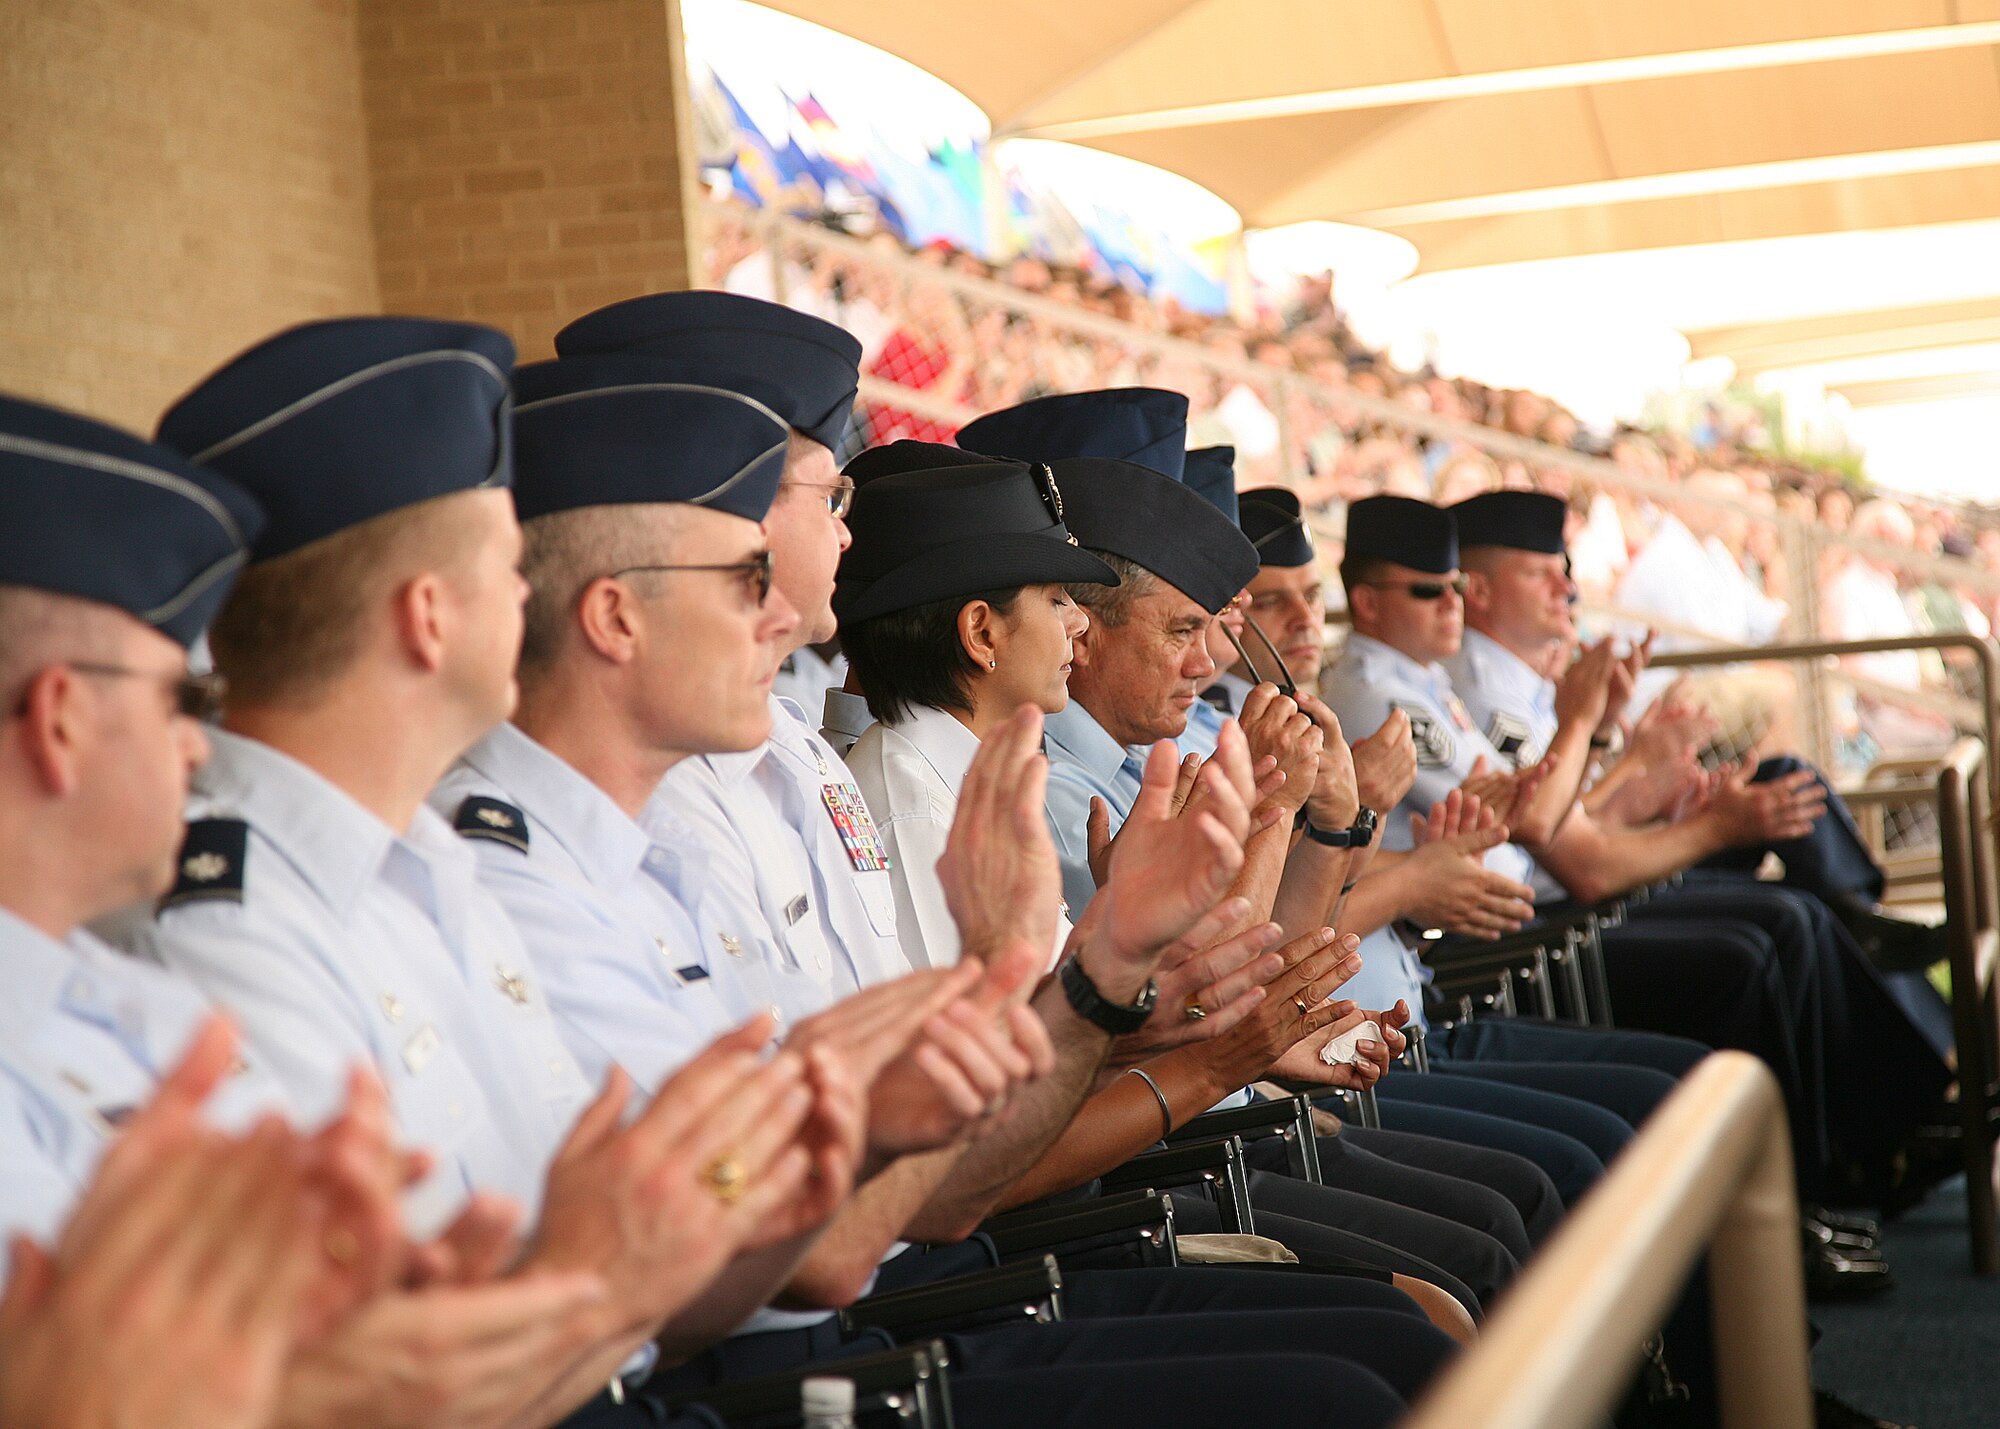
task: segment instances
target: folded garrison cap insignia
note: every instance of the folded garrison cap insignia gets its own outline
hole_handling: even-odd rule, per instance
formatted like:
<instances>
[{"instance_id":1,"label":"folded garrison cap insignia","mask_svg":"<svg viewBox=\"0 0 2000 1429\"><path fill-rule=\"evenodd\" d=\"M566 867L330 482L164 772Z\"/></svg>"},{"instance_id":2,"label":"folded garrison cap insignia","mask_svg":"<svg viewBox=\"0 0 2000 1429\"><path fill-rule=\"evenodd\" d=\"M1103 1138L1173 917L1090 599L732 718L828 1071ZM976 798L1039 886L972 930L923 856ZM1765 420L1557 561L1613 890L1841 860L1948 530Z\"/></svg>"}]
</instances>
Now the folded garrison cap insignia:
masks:
<instances>
[{"instance_id":1,"label":"folded garrison cap insignia","mask_svg":"<svg viewBox=\"0 0 2000 1429\"><path fill-rule=\"evenodd\" d=\"M722 387L759 401L794 428L833 451L839 447L857 393L861 343L838 326L772 302L727 292L689 291L647 295L613 303L577 319L557 333L554 347L561 358L618 353L644 356L665 364L671 380Z\"/></svg>"},{"instance_id":2,"label":"folded garrison cap insignia","mask_svg":"<svg viewBox=\"0 0 2000 1429\"><path fill-rule=\"evenodd\" d=\"M1241 493L1239 526L1258 552L1261 566L1292 568L1307 566L1313 563L1314 549L1310 533L1305 524L1300 503L1295 493L1283 487L1263 487Z\"/></svg>"},{"instance_id":3,"label":"folded garrison cap insignia","mask_svg":"<svg viewBox=\"0 0 2000 1429\"><path fill-rule=\"evenodd\" d=\"M1184 472L1189 403L1185 395L1160 388L1126 387L1062 394L1039 398L982 416L959 430L956 440L961 447L994 456L1047 463L1070 458L1102 458L1137 463L1179 482Z\"/></svg>"},{"instance_id":4,"label":"folded garrison cap insignia","mask_svg":"<svg viewBox=\"0 0 2000 1429\"><path fill-rule=\"evenodd\" d=\"M454 821L454 829L464 837L485 839L505 844L525 854L529 849L529 830L525 815L517 806L490 797L474 795L466 798L459 806Z\"/></svg>"},{"instance_id":5,"label":"folded garrison cap insignia","mask_svg":"<svg viewBox=\"0 0 2000 1429\"><path fill-rule=\"evenodd\" d=\"M1238 500L1234 468L1236 449L1231 445L1217 445L1186 451L1182 478L1184 484L1215 506L1231 523L1240 525Z\"/></svg>"},{"instance_id":6,"label":"folded garrison cap insignia","mask_svg":"<svg viewBox=\"0 0 2000 1429\"><path fill-rule=\"evenodd\" d=\"M512 474L509 374L515 356L512 341L493 327L408 317L363 317L308 323L277 334L236 357L176 402L162 418L157 439L190 460L240 482L265 508L269 520L253 548L252 560L272 559L392 511L463 490L510 485Z\"/></svg>"},{"instance_id":7,"label":"folded garrison cap insignia","mask_svg":"<svg viewBox=\"0 0 2000 1429\"><path fill-rule=\"evenodd\" d=\"M1489 722L1487 737L1498 752L1519 767L1531 761L1523 757L1534 733L1527 722L1505 710L1495 710Z\"/></svg>"},{"instance_id":8,"label":"folded garrison cap insignia","mask_svg":"<svg viewBox=\"0 0 2000 1429\"><path fill-rule=\"evenodd\" d=\"M1436 768L1449 766L1453 762L1456 751L1454 738L1446 722L1437 718L1429 707L1413 701L1394 701L1392 707L1402 709L1410 718L1412 738L1418 763L1421 767Z\"/></svg>"},{"instance_id":9,"label":"folded garrison cap insignia","mask_svg":"<svg viewBox=\"0 0 2000 1429\"><path fill-rule=\"evenodd\" d=\"M1244 536L1213 506L1181 482L1142 465L1118 460L1079 458L1049 463L1064 498L1064 522L1083 547L1129 559L1181 591L1214 615L1248 585L1258 570L1256 553Z\"/></svg>"},{"instance_id":10,"label":"folded garrison cap insignia","mask_svg":"<svg viewBox=\"0 0 2000 1429\"><path fill-rule=\"evenodd\" d=\"M170 449L104 424L39 404L0 396L0 582L108 604L127 613L185 646L192 644L220 605L264 522L258 503L234 482L195 466Z\"/></svg>"},{"instance_id":11,"label":"folded garrison cap insignia","mask_svg":"<svg viewBox=\"0 0 2000 1429\"><path fill-rule=\"evenodd\" d=\"M1447 508L1456 524L1460 546L1494 545L1538 553L1559 555L1565 552L1564 531L1568 507L1561 498L1542 492L1507 490L1481 493Z\"/></svg>"},{"instance_id":12,"label":"folded garrison cap insignia","mask_svg":"<svg viewBox=\"0 0 2000 1429\"><path fill-rule=\"evenodd\" d=\"M211 818L189 822L177 862L177 881L159 905L163 909L198 901L224 901L241 903L244 899L248 824L243 820L228 818Z\"/></svg>"},{"instance_id":13,"label":"folded garrison cap insignia","mask_svg":"<svg viewBox=\"0 0 2000 1429\"><path fill-rule=\"evenodd\" d=\"M787 424L764 403L730 389L681 380L673 366L643 355L569 357L528 365L515 372L516 508L522 521L584 507L655 503L693 504L760 522L768 511L782 475L788 440Z\"/></svg>"}]
</instances>

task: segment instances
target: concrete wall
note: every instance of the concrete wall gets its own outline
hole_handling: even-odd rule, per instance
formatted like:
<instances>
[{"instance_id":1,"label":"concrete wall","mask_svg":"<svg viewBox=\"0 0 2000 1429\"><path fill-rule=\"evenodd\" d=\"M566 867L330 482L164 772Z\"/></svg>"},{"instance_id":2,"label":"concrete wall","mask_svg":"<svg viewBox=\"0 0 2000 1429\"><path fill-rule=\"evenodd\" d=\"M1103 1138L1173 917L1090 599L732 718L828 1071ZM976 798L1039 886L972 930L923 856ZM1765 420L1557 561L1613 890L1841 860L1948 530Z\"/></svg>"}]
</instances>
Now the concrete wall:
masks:
<instances>
[{"instance_id":1,"label":"concrete wall","mask_svg":"<svg viewBox=\"0 0 2000 1429\"><path fill-rule=\"evenodd\" d=\"M380 304L368 207L367 159L353 0L8 0L0 6L0 388L149 431L163 406L217 363L282 325L317 316L373 310Z\"/></svg>"}]
</instances>

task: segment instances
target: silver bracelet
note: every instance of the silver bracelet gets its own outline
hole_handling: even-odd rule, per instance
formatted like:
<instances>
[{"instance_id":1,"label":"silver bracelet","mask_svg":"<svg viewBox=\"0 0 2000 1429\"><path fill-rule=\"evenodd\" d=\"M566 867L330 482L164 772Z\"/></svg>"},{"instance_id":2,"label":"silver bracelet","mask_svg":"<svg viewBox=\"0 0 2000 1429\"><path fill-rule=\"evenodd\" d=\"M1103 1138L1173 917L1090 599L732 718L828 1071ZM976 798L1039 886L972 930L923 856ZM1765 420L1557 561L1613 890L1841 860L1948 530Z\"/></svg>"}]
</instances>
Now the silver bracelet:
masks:
<instances>
[{"instance_id":1,"label":"silver bracelet","mask_svg":"<svg viewBox=\"0 0 2000 1429\"><path fill-rule=\"evenodd\" d=\"M1165 1140L1174 1130L1171 1110L1168 1100L1152 1077L1140 1067L1127 1068L1128 1074L1135 1075L1142 1079L1152 1092L1159 1106L1162 1119L1163 1129L1161 1139Z\"/></svg>"}]
</instances>

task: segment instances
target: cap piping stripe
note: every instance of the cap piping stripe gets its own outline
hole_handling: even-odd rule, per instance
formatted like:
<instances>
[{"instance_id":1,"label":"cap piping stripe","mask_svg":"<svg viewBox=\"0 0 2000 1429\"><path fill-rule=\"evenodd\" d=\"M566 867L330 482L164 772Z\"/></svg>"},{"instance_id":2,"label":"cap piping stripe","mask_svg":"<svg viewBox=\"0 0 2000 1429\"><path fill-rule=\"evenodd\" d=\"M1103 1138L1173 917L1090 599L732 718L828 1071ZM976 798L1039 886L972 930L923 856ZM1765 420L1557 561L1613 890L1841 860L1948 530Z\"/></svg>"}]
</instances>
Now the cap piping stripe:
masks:
<instances>
[{"instance_id":1,"label":"cap piping stripe","mask_svg":"<svg viewBox=\"0 0 2000 1429\"><path fill-rule=\"evenodd\" d=\"M791 424L764 403L735 390L703 384L658 382L628 384L612 387L599 387L542 398L515 407L517 415L543 407L600 397L638 392L683 392L718 396L728 398L751 407L781 427L789 428Z\"/></svg>"},{"instance_id":2,"label":"cap piping stripe","mask_svg":"<svg viewBox=\"0 0 2000 1429\"><path fill-rule=\"evenodd\" d=\"M505 393L508 388L507 375L499 366L481 354L463 350L447 350L409 354L372 365L329 383L196 454L191 459L197 462L207 462L360 385L390 373L436 362L463 362L482 369L495 379Z\"/></svg>"},{"instance_id":3,"label":"cap piping stripe","mask_svg":"<svg viewBox=\"0 0 2000 1429\"><path fill-rule=\"evenodd\" d=\"M0 451L8 451L139 481L171 492L199 506L214 519L234 546L240 549L247 545L241 529L225 504L211 492L186 477L139 462L70 446L0 432Z\"/></svg>"},{"instance_id":4,"label":"cap piping stripe","mask_svg":"<svg viewBox=\"0 0 2000 1429\"><path fill-rule=\"evenodd\" d=\"M1287 535L1296 530L1304 530L1304 523L1296 518L1257 539L1252 543L1255 548L1260 550L1269 542L1281 536Z\"/></svg>"},{"instance_id":5,"label":"cap piping stripe","mask_svg":"<svg viewBox=\"0 0 2000 1429\"><path fill-rule=\"evenodd\" d=\"M140 619L148 625L161 626L181 613L218 580L233 573L246 563L247 554L240 549L231 553L202 571L172 599L140 615Z\"/></svg>"}]
</instances>

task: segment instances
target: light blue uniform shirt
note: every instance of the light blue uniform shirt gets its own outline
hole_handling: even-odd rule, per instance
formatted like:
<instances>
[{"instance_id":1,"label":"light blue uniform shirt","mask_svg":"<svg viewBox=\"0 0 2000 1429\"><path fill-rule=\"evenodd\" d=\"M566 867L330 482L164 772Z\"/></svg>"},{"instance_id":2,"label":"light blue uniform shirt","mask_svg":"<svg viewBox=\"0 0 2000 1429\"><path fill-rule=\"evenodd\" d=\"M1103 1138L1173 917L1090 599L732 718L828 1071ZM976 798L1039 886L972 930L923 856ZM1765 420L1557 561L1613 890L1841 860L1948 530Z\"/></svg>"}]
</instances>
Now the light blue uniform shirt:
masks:
<instances>
[{"instance_id":1,"label":"light blue uniform shirt","mask_svg":"<svg viewBox=\"0 0 2000 1429\"><path fill-rule=\"evenodd\" d=\"M1481 632L1467 628L1460 651L1443 662L1453 688L1491 745L1517 769L1532 766L1545 755L1558 729L1554 684L1513 652Z\"/></svg>"},{"instance_id":2,"label":"light blue uniform shirt","mask_svg":"<svg viewBox=\"0 0 2000 1429\"><path fill-rule=\"evenodd\" d=\"M776 959L754 946L763 929L760 917L728 907L710 875L708 854L684 829L679 839L665 837L671 821L659 820L660 837L650 835L587 777L511 724L503 724L467 752L433 792L430 802L437 814L455 823L468 798L496 799L520 811L526 848L491 836L466 839L478 862L480 882L505 908L534 958L564 1040L591 1083L600 1085L614 1064L623 1068L648 1097L705 1045L779 999L772 982Z\"/></svg>"},{"instance_id":3,"label":"light blue uniform shirt","mask_svg":"<svg viewBox=\"0 0 2000 1429\"><path fill-rule=\"evenodd\" d=\"M0 1001L0 1209L0 1275L5 1274L7 1235L24 1232L48 1244L63 1224L123 1120L151 1099L159 1079L176 1065L211 1008L191 986L159 968L122 956L84 930L59 942L5 910L0 910L0 973L7 993ZM262 1111L278 1109L279 1090L246 1062L222 1083L205 1108L207 1120L223 1129L242 1130Z\"/></svg>"},{"instance_id":4,"label":"light blue uniform shirt","mask_svg":"<svg viewBox=\"0 0 2000 1429\"><path fill-rule=\"evenodd\" d=\"M364 1060L383 1078L403 1140L434 1153L437 1167L405 1197L412 1233L426 1239L450 1222L474 1189L502 1193L522 1203L530 1224L538 1213L546 1169L591 1091L562 1041L529 952L505 912L477 882L474 854L443 820L422 807L401 835L308 767L256 741L218 732L213 759L196 774L192 816L242 819L249 827L239 895L185 901L120 931L125 946L182 974L235 1016L256 1059L275 1076L298 1123L319 1125L342 1100L346 1068Z\"/></svg>"},{"instance_id":5,"label":"light blue uniform shirt","mask_svg":"<svg viewBox=\"0 0 2000 1429\"><path fill-rule=\"evenodd\" d=\"M1422 663L1382 642L1357 632L1351 634L1323 682L1325 697L1349 740L1365 738L1378 730L1393 710L1401 707L1410 718L1418 766L1413 786L1395 811L1384 813L1382 846L1393 851L1412 847L1409 815L1428 816L1431 806L1468 778L1476 761L1484 755L1489 769L1504 771L1514 767L1477 728L1442 665ZM1526 882L1534 863L1518 845L1503 844L1486 854L1486 866L1506 876Z\"/></svg>"},{"instance_id":6,"label":"light blue uniform shirt","mask_svg":"<svg viewBox=\"0 0 2000 1429\"><path fill-rule=\"evenodd\" d=\"M772 698L772 737L752 752L687 758L668 773L639 820L650 830L669 816L691 832L708 854L711 875L737 905L760 910L772 946L796 981L782 983L804 999L786 1010L807 1016L860 989L907 973L911 966L898 941L895 902L887 850L846 765L789 700Z\"/></svg>"},{"instance_id":7,"label":"light blue uniform shirt","mask_svg":"<svg viewBox=\"0 0 2000 1429\"><path fill-rule=\"evenodd\" d=\"M1046 802L1049 823L1061 865L1064 897L1071 920L1079 919L1097 890L1088 865L1087 823L1092 796L1101 797L1109 804L1111 833L1116 834L1140 792L1146 752L1136 753L1117 743L1074 697L1061 712L1046 718L1044 745L1049 761Z\"/></svg>"}]
</instances>

